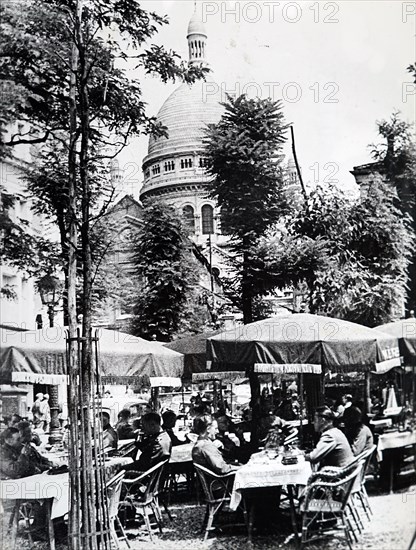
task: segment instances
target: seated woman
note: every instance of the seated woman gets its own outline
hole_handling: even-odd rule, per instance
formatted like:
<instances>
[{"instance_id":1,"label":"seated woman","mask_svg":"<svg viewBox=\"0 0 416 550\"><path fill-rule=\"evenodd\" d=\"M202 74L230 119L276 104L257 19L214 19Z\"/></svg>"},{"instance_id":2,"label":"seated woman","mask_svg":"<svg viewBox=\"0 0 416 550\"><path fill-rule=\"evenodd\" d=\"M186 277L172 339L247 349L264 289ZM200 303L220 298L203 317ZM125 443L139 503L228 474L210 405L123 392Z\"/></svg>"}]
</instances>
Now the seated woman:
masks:
<instances>
[{"instance_id":1,"label":"seated woman","mask_svg":"<svg viewBox=\"0 0 416 550\"><path fill-rule=\"evenodd\" d=\"M343 416L343 419L345 427L345 434L351 447L354 456L357 456L363 452L372 448L374 444L373 435L369 427L363 423L361 410L358 407L352 406L346 409Z\"/></svg>"},{"instance_id":2,"label":"seated woman","mask_svg":"<svg viewBox=\"0 0 416 550\"><path fill-rule=\"evenodd\" d=\"M195 418L193 427L194 432L198 434L198 438L192 450L192 458L195 463L205 467L218 475L223 475L237 470L240 466L230 464L226 462L218 447L214 442L218 433L218 425L216 420L210 415L205 415Z\"/></svg>"}]
</instances>

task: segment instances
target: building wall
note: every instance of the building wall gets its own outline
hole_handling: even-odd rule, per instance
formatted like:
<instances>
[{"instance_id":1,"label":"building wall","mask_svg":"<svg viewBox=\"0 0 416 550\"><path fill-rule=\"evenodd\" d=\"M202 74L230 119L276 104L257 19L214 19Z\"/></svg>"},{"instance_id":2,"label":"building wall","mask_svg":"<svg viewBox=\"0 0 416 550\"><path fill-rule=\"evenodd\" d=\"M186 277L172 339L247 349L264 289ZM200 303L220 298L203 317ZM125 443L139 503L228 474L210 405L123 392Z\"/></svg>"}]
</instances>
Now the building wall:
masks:
<instances>
[{"instance_id":1,"label":"building wall","mask_svg":"<svg viewBox=\"0 0 416 550\"><path fill-rule=\"evenodd\" d=\"M36 290L36 282L28 274L13 267L4 262L0 267L0 287L8 286L15 292L15 299L0 298L0 323L8 325L31 329L36 329L36 316L42 313L45 325L47 321L47 313L41 303L40 296ZM25 230L32 235L44 236L46 231L46 223L31 210L32 202L25 192L25 186L22 179L24 162L19 160L8 160L0 163L1 186L4 192L15 198L14 206L9 210L9 216L15 224L22 225L22 219L25 223Z\"/></svg>"}]
</instances>

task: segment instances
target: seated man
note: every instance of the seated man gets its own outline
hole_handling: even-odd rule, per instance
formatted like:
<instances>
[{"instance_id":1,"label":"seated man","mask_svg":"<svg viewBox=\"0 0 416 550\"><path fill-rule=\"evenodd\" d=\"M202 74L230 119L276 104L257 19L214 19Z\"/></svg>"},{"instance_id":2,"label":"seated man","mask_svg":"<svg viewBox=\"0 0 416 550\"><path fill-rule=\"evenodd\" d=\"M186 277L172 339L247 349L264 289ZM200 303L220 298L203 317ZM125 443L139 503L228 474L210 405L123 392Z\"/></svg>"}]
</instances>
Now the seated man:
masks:
<instances>
[{"instance_id":1,"label":"seated man","mask_svg":"<svg viewBox=\"0 0 416 550\"><path fill-rule=\"evenodd\" d=\"M328 407L320 407L315 410L314 425L314 429L321 434L320 439L314 450L305 455L305 459L314 464L319 464L319 468L327 466L343 468L352 462L354 458L351 448L346 437L342 431L334 427L335 413Z\"/></svg>"},{"instance_id":2,"label":"seated man","mask_svg":"<svg viewBox=\"0 0 416 550\"><path fill-rule=\"evenodd\" d=\"M10 427L5 430L4 435L4 442L0 448L0 475L1 479L15 479L41 473L51 467L52 463L40 455L36 449L31 446L30 442L24 441L22 445L22 435L16 427Z\"/></svg>"},{"instance_id":3,"label":"seated man","mask_svg":"<svg viewBox=\"0 0 416 550\"><path fill-rule=\"evenodd\" d=\"M118 437L117 433L111 425L110 422L110 415L106 412L101 412L101 419L103 431L103 446L104 448L108 447L113 449L117 449L118 443Z\"/></svg>"},{"instance_id":4,"label":"seated man","mask_svg":"<svg viewBox=\"0 0 416 550\"><path fill-rule=\"evenodd\" d=\"M169 436L173 446L177 446L182 445L187 443L188 441L184 440L180 440L174 432L173 429L175 426L177 418L176 414L170 410L166 410L162 415L163 422L162 426L162 430L164 430Z\"/></svg>"},{"instance_id":5,"label":"seated man","mask_svg":"<svg viewBox=\"0 0 416 550\"><path fill-rule=\"evenodd\" d=\"M118 415L118 421L115 427L117 432L118 438L120 440L133 439L135 438L135 434L133 426L131 425L129 421L131 417L131 413L129 409L122 409Z\"/></svg>"},{"instance_id":6,"label":"seated man","mask_svg":"<svg viewBox=\"0 0 416 550\"><path fill-rule=\"evenodd\" d=\"M22 443L32 443L37 446L41 446L41 440L38 434L32 431L31 425L29 421L21 421L15 426L19 431L21 435L21 439Z\"/></svg>"},{"instance_id":7,"label":"seated man","mask_svg":"<svg viewBox=\"0 0 416 550\"><path fill-rule=\"evenodd\" d=\"M282 418L273 413L269 413L269 414L261 416L259 420L259 427L258 434L260 443L265 444L270 434L274 432L278 432L282 434L282 444L285 437L296 434L297 430L295 429Z\"/></svg>"},{"instance_id":8,"label":"seated man","mask_svg":"<svg viewBox=\"0 0 416 550\"><path fill-rule=\"evenodd\" d=\"M161 420L160 415L154 412L150 412L143 416L141 422L144 435L144 440L136 443L136 447L141 453L138 459L124 468L125 470L146 471L160 462L170 457L172 445L169 435L161 429Z\"/></svg>"},{"instance_id":9,"label":"seated man","mask_svg":"<svg viewBox=\"0 0 416 550\"><path fill-rule=\"evenodd\" d=\"M239 466L226 463L220 451L214 442L218 433L218 428L217 421L213 419L211 415L203 415L203 416L195 418L193 426L194 432L198 434L198 438L192 450L192 458L195 463L205 467L218 475L222 475L237 470Z\"/></svg>"}]
</instances>

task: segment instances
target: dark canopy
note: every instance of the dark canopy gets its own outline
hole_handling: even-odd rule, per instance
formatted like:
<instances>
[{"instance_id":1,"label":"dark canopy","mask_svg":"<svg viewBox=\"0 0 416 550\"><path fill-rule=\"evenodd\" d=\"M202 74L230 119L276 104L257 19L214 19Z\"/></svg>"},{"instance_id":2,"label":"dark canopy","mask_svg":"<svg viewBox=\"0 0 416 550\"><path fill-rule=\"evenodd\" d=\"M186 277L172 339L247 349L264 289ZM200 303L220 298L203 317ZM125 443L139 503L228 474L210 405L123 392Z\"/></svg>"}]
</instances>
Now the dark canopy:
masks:
<instances>
[{"instance_id":1,"label":"dark canopy","mask_svg":"<svg viewBox=\"0 0 416 550\"><path fill-rule=\"evenodd\" d=\"M212 371L227 370L253 372L270 372L274 364L274 372L319 372L321 367L335 372L385 370L400 365L400 355L397 338L364 326L338 319L303 313L275 317L238 327L233 330L221 333L207 340L207 359L212 362Z\"/></svg>"},{"instance_id":2,"label":"dark canopy","mask_svg":"<svg viewBox=\"0 0 416 550\"><path fill-rule=\"evenodd\" d=\"M206 371L206 361L207 339L219 333L219 330L207 333L203 333L193 336L181 338L165 345L166 348L184 354L184 379L192 379L192 375L195 373L202 373Z\"/></svg>"},{"instance_id":3,"label":"dark canopy","mask_svg":"<svg viewBox=\"0 0 416 550\"><path fill-rule=\"evenodd\" d=\"M416 318L409 318L407 319L403 319L376 327L375 330L381 331L389 335L398 339L399 343L400 353L403 357L405 365L414 366L416 365Z\"/></svg>"},{"instance_id":4,"label":"dark canopy","mask_svg":"<svg viewBox=\"0 0 416 550\"><path fill-rule=\"evenodd\" d=\"M16 332L4 329L0 331L0 379L5 383L13 381L34 383L57 384L66 374L66 330L62 327L54 327L41 330L22 332ZM183 372L183 355L174 351L169 350L159 343L152 342L121 332L103 329L98 329L98 344L100 373L105 379L105 383L124 383L128 380L140 376L166 376L181 377Z\"/></svg>"}]
</instances>

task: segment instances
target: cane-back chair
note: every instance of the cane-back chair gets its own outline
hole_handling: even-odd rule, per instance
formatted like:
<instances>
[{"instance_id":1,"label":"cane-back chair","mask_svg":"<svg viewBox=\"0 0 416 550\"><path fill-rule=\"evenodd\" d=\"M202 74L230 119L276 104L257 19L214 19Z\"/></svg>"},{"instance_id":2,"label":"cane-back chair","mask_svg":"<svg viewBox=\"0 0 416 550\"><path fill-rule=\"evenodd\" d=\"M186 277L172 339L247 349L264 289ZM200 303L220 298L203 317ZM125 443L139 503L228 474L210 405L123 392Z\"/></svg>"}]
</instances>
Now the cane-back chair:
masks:
<instances>
[{"instance_id":1,"label":"cane-back chair","mask_svg":"<svg viewBox=\"0 0 416 550\"><path fill-rule=\"evenodd\" d=\"M150 539L153 540L150 519L150 514L153 513L157 525L162 534L162 519L157 497L159 489L159 485L164 467L168 462L168 458L166 461L160 462L145 472L141 472L129 471L129 477L124 477L123 481L122 500L120 501L119 508L125 511L131 508L135 514L139 514L143 516Z\"/></svg>"},{"instance_id":2,"label":"cane-back chair","mask_svg":"<svg viewBox=\"0 0 416 550\"><path fill-rule=\"evenodd\" d=\"M195 470L202 488L206 505L206 511L202 531L205 527L204 541L206 540L210 531L214 529L213 525L214 517L220 512L224 505L229 503L231 498L231 493L235 475L235 471L224 475L218 475L201 465L194 463Z\"/></svg>"},{"instance_id":3,"label":"cane-back chair","mask_svg":"<svg viewBox=\"0 0 416 550\"><path fill-rule=\"evenodd\" d=\"M355 483L359 482L363 463L359 462L347 476L340 476L340 472L326 472L322 474L319 472L313 476L306 488L304 501L301 506L302 518L302 537L301 542L302 546L326 537L336 537L343 536L351 550L352 550L352 535L356 539L350 505L352 491Z\"/></svg>"}]
</instances>

